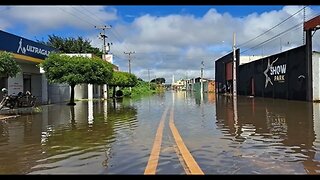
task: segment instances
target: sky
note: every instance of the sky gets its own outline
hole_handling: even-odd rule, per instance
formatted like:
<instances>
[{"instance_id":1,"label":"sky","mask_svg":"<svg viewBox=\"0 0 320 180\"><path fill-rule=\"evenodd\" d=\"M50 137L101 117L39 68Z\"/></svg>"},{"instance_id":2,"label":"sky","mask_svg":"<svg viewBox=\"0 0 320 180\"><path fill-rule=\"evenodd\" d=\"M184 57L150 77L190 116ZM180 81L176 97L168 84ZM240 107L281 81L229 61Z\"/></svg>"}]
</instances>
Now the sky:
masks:
<instances>
[{"instance_id":1,"label":"sky","mask_svg":"<svg viewBox=\"0 0 320 180\"><path fill-rule=\"evenodd\" d=\"M241 56L265 56L281 52L302 45L304 41L302 26L304 20L308 20L320 14L320 6L257 6L225 5L211 6L195 5L171 6L167 5L155 6L148 5L92 6L77 5L73 6L0 6L0 29L7 32L32 40L47 40L49 35L55 35L68 38L81 36L91 41L92 46L101 48L103 41L97 37L101 31L94 26L111 25L111 29L106 29L107 42L112 42L110 53L114 55L113 63L118 65L121 71L128 71L128 55L123 52L136 52L131 57L131 72L145 80L161 77L165 78L167 83L171 83L173 74L175 79L200 77L201 61L204 61L204 78L214 79L214 61L232 51L233 43L233 34L236 34L236 47L240 48ZM313 37L314 49L320 50L320 34L316 31Z\"/></svg>"}]
</instances>

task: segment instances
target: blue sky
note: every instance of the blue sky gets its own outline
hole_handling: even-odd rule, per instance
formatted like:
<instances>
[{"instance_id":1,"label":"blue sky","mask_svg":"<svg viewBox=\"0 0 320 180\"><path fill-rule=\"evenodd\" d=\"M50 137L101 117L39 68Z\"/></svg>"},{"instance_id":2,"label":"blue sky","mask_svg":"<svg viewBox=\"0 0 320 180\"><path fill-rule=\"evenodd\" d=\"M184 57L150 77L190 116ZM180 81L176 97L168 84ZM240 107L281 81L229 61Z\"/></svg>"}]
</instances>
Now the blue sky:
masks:
<instances>
[{"instance_id":1,"label":"blue sky","mask_svg":"<svg viewBox=\"0 0 320 180\"><path fill-rule=\"evenodd\" d=\"M173 74L178 79L186 76L193 77L199 76L201 60L205 62L205 77L214 78L214 60L224 55L232 50L232 40L233 32L236 32L236 41L238 45L256 37L292 15L298 13L287 21L260 37L240 47L243 56L258 56L270 54L302 45L303 35L302 31L303 13L302 6L240 6L220 5L210 6L196 5L172 6L164 5L160 6L140 5L119 6L0 6L0 29L32 40L46 40L49 35L53 34L64 37L76 37L81 36L90 40L93 46L102 47L102 41L98 39L99 30L93 26L112 25L112 28L106 31L108 37L107 41L113 43L110 53L114 55L114 62L124 71L128 71L128 57L122 52L127 51L135 51L132 62L132 72L143 79L147 79L147 70L150 69L151 77L164 77L170 82ZM307 6L305 10L306 21L320 13L320 6ZM320 47L319 41L315 41L315 47ZM319 38L316 32L314 38ZM279 37L275 35L282 33Z\"/></svg>"},{"instance_id":2,"label":"blue sky","mask_svg":"<svg viewBox=\"0 0 320 180\"><path fill-rule=\"evenodd\" d=\"M150 14L156 16L163 16L171 14L192 14L197 17L201 17L211 8L215 8L220 13L229 13L236 17L240 17L245 16L252 13L261 13L270 11L275 10L280 10L284 6L275 6L277 5L270 6L266 6L248 5L250 6L238 5L234 6L228 5L217 5L213 6L203 5L196 5L190 6L192 5L178 6L179 5L174 6L170 6L166 5L158 6L145 5L137 6L131 5L127 6L123 5L124 6L116 6L119 13L124 19L125 21L130 22L136 17L140 16L144 14Z\"/></svg>"}]
</instances>

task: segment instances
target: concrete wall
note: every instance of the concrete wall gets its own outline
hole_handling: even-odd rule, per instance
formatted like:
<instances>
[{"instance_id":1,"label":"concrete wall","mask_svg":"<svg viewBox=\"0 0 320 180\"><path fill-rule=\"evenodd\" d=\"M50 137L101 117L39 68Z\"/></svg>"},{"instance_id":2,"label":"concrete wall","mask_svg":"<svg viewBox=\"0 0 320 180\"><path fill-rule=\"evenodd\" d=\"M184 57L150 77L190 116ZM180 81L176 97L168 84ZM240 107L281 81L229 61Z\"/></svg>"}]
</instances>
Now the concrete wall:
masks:
<instances>
[{"instance_id":1,"label":"concrete wall","mask_svg":"<svg viewBox=\"0 0 320 180\"><path fill-rule=\"evenodd\" d=\"M48 82L46 78L44 73L42 73L41 76L42 92L42 99L41 103L43 104L47 104L48 102Z\"/></svg>"},{"instance_id":2,"label":"concrete wall","mask_svg":"<svg viewBox=\"0 0 320 180\"><path fill-rule=\"evenodd\" d=\"M18 73L15 77L11 78L9 76L8 81L8 93L9 95L14 94L18 94L19 92L23 92L23 77L22 73Z\"/></svg>"},{"instance_id":3,"label":"concrete wall","mask_svg":"<svg viewBox=\"0 0 320 180\"><path fill-rule=\"evenodd\" d=\"M93 85L93 98L103 98L103 86L101 85Z\"/></svg>"},{"instance_id":4,"label":"concrete wall","mask_svg":"<svg viewBox=\"0 0 320 180\"><path fill-rule=\"evenodd\" d=\"M88 86L89 88L88 84L80 84L82 85L77 85L75 88L75 99L89 99L89 95L87 94L91 93L88 91ZM91 90L93 94L92 93L92 98L103 98L103 87L99 85L92 85L92 90Z\"/></svg>"},{"instance_id":5,"label":"concrete wall","mask_svg":"<svg viewBox=\"0 0 320 180\"><path fill-rule=\"evenodd\" d=\"M50 104L54 103L67 102L70 98L70 86L66 84L49 84L48 87L48 103Z\"/></svg>"},{"instance_id":6,"label":"concrete wall","mask_svg":"<svg viewBox=\"0 0 320 180\"><path fill-rule=\"evenodd\" d=\"M41 102L42 96L41 98L42 92L41 78L40 69L35 65L37 64L22 63L18 62L18 64L21 68L21 72L16 75L16 77L12 78L8 78L8 94L18 94L19 92L23 92L27 91L23 89L23 74L26 73L30 74L31 76L31 93L36 96L38 102Z\"/></svg>"},{"instance_id":7,"label":"concrete wall","mask_svg":"<svg viewBox=\"0 0 320 180\"><path fill-rule=\"evenodd\" d=\"M82 84L80 85L76 85L75 88L75 99L88 99L88 85L86 84Z\"/></svg>"},{"instance_id":8,"label":"concrete wall","mask_svg":"<svg viewBox=\"0 0 320 180\"><path fill-rule=\"evenodd\" d=\"M313 93L313 100L320 100L320 53L316 52L313 52L312 57L312 75L313 81L312 79Z\"/></svg>"}]
</instances>

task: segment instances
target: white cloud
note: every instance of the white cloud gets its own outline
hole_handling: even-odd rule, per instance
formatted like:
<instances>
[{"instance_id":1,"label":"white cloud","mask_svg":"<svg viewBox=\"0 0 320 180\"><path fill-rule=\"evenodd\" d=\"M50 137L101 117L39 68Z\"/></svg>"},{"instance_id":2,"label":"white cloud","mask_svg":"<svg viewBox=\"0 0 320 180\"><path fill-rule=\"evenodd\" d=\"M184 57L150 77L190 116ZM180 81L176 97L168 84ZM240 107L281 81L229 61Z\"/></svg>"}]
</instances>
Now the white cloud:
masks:
<instances>
[{"instance_id":1,"label":"white cloud","mask_svg":"<svg viewBox=\"0 0 320 180\"><path fill-rule=\"evenodd\" d=\"M107 41L112 42L111 51L115 56L113 61L124 71L128 71L128 56L122 52L135 51L136 53L132 55L132 72L146 80L148 79L147 69L149 69L153 76L166 78L170 83L173 73L178 80L178 77L185 77L187 73L189 77L196 77L200 75L200 64L203 59L205 62L205 77L214 78L214 60L224 55L232 50L233 32L236 32L236 44L238 45L247 41L261 34L282 21L302 8L304 6L285 6L281 9L262 13L261 14L255 13L240 17L235 17L228 13L221 14L213 8L209 9L202 17L198 17L192 14L185 13L177 14L172 14L165 16L155 16L148 14L136 16L131 23L120 21L114 21L120 19L117 15L117 10L111 8L107 9L102 6L89 6L81 7L77 6L73 7L67 6L11 6L10 9L0 14L0 26L4 29L15 26L16 23L26 25L28 31L36 32L45 31L53 32L47 34L53 34L55 29L70 27L80 29L84 29L85 37L91 39L93 45L100 48L103 42L97 38L99 31L93 30L90 23L97 24L102 23L99 19L105 22L111 21L114 22L112 29L105 31L108 37ZM273 40L258 48L248 51L244 55L257 55L275 53L286 50L290 48L302 45L303 35L301 26L294 31L285 31L297 24L302 23L303 17L303 10L300 13L272 30L264 35L240 47L242 52L263 42L282 32L287 32L282 36ZM310 19L318 13L320 9L316 6L317 10L307 7L305 12L306 20ZM315 41L319 41L319 36L314 36ZM315 43L316 47L320 47L320 43ZM81 21L76 17L82 17ZM91 11L94 15L89 15ZM75 33L74 37L79 36Z\"/></svg>"},{"instance_id":2,"label":"white cloud","mask_svg":"<svg viewBox=\"0 0 320 180\"><path fill-rule=\"evenodd\" d=\"M133 63L133 71L145 79L147 78L146 71L148 69L157 68L157 76L163 75L166 78L171 78L173 73L182 77L188 71L190 75L199 76L200 62L205 59L207 71L206 76L210 78L214 78L214 60L231 51L232 47L233 32L236 32L236 36L237 44L245 42L261 34L282 21L302 8L304 6L285 6L282 10L266 12L259 14L255 13L242 17L233 17L228 13L221 14L212 8L202 17L198 17L188 14L174 14L166 16L158 17L147 14L136 18L128 28L121 33L126 41L114 49L117 54L117 48L122 49L126 46L131 50L143 53L137 54ZM248 54L265 55L272 53L277 53L296 46L302 45L302 26L294 31L290 31L281 36L281 38L276 38L262 46L247 52ZM290 28L297 24L302 23L303 17L303 10L300 13L259 38L246 44L241 50L242 51L257 45ZM306 21L316 14L310 7L306 7ZM118 54L125 59L126 57Z\"/></svg>"},{"instance_id":3,"label":"white cloud","mask_svg":"<svg viewBox=\"0 0 320 180\"><path fill-rule=\"evenodd\" d=\"M25 25L28 32L36 33L43 31L51 31L63 28L70 28L70 27L83 29L94 28L91 26L95 25L104 23L104 22L117 19L117 12L115 9L111 9L105 10L105 6L40 6L8 6L5 13L0 13L0 19L4 20L0 25L3 26L3 24L10 24L2 28L14 27L18 25Z\"/></svg>"}]
</instances>

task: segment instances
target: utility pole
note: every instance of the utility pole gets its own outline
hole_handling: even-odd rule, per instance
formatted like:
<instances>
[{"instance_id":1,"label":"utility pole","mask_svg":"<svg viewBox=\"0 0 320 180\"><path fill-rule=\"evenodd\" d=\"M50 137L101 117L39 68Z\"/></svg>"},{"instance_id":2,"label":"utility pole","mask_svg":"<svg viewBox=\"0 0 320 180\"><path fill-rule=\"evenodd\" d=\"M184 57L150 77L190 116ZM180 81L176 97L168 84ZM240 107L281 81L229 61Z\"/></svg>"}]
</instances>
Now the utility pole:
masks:
<instances>
[{"instance_id":1,"label":"utility pole","mask_svg":"<svg viewBox=\"0 0 320 180\"><path fill-rule=\"evenodd\" d=\"M203 93L203 73L204 65L204 61L202 61L201 64L201 74L200 83L201 87L200 91L202 91L199 93Z\"/></svg>"},{"instance_id":2,"label":"utility pole","mask_svg":"<svg viewBox=\"0 0 320 180\"><path fill-rule=\"evenodd\" d=\"M233 105L234 121L235 122L234 125L237 132L238 128L238 121L237 104L237 84L236 67L237 69L236 60L236 35L237 34L233 33Z\"/></svg>"},{"instance_id":3,"label":"utility pole","mask_svg":"<svg viewBox=\"0 0 320 180\"><path fill-rule=\"evenodd\" d=\"M305 20L306 16L305 12L306 6L304 6L303 13L303 23L307 22ZM305 34L303 31L303 45L307 44L306 43L305 38Z\"/></svg>"},{"instance_id":4,"label":"utility pole","mask_svg":"<svg viewBox=\"0 0 320 180\"><path fill-rule=\"evenodd\" d=\"M128 52L124 52L124 54L128 54L128 60L129 72L131 75L131 54L134 54L135 52L136 51L130 52L132 51Z\"/></svg>"},{"instance_id":5,"label":"utility pole","mask_svg":"<svg viewBox=\"0 0 320 180\"><path fill-rule=\"evenodd\" d=\"M236 35L237 34L233 33L233 97L236 98L237 94L237 85L236 81L237 83L236 70Z\"/></svg>"},{"instance_id":6,"label":"utility pole","mask_svg":"<svg viewBox=\"0 0 320 180\"><path fill-rule=\"evenodd\" d=\"M108 26L104 25L105 26L99 26L101 27L93 26L97 29L99 29L103 30L103 33L100 33L100 38L104 39L103 40L103 47L102 52L103 50L102 59L105 60L106 60L106 40L107 36L105 35L105 31L106 29L110 29L111 27L112 26ZM103 87L103 95L104 99L107 99L108 97L108 89L107 84L104 84ZM109 47L109 49L108 52L110 49Z\"/></svg>"},{"instance_id":7,"label":"utility pole","mask_svg":"<svg viewBox=\"0 0 320 180\"><path fill-rule=\"evenodd\" d=\"M97 29L99 29L103 30L103 33L100 33L100 38L104 39L103 40L103 50L102 48L103 54L102 59L105 60L105 55L109 52L106 52L106 38L108 38L105 34L105 30L108 29L112 28L110 27L112 26L108 26L104 25L105 26L99 26L101 27L93 26Z\"/></svg>"},{"instance_id":8,"label":"utility pole","mask_svg":"<svg viewBox=\"0 0 320 180\"><path fill-rule=\"evenodd\" d=\"M150 89L150 69L148 69L148 79L149 91Z\"/></svg>"}]
</instances>

